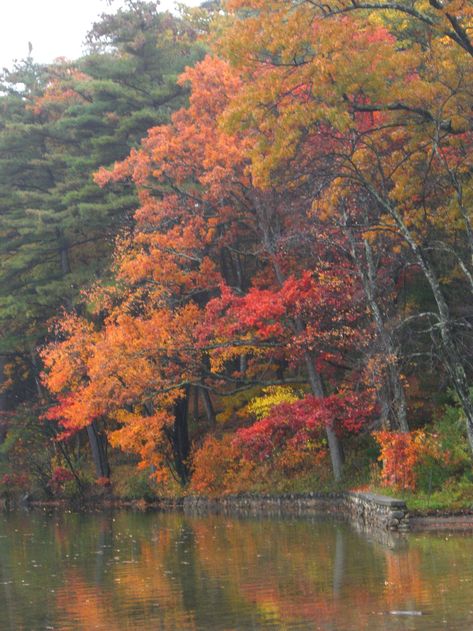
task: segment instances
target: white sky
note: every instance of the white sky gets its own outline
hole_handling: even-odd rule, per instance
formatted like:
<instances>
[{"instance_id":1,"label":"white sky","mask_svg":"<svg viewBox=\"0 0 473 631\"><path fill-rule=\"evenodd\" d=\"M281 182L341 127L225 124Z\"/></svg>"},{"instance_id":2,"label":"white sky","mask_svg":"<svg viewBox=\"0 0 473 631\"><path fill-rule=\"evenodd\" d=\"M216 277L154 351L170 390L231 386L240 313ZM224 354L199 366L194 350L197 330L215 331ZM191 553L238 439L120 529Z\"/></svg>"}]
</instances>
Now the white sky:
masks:
<instances>
[{"instance_id":1,"label":"white sky","mask_svg":"<svg viewBox=\"0 0 473 631\"><path fill-rule=\"evenodd\" d=\"M117 0L110 9L104 0L0 0L0 68L12 66L12 60L25 58L28 53L28 41L33 44L33 59L38 62L48 62L59 56L74 59L81 54L83 41L89 28L102 12L112 12L122 4ZM161 9L173 9L174 0L161 0ZM179 0L184 4L195 6L200 5L200 0Z\"/></svg>"}]
</instances>

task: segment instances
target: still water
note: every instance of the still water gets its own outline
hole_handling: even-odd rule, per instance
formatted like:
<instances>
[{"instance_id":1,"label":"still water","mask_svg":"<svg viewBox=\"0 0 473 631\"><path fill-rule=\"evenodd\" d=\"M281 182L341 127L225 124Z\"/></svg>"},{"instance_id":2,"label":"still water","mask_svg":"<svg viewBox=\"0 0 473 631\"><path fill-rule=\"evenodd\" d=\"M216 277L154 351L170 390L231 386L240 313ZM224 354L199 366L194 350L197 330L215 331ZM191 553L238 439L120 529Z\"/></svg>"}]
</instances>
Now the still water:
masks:
<instances>
[{"instance_id":1,"label":"still water","mask_svg":"<svg viewBox=\"0 0 473 631\"><path fill-rule=\"evenodd\" d=\"M309 519L237 519L220 516L190 517L179 514L146 514L127 512L87 514L33 512L0 514L0 631L73 630L87 631L164 630L198 630L307 629L331 631L473 629L473 535L412 535L392 548L370 539L345 524ZM406 615L405 611L420 612L424 615Z\"/></svg>"}]
</instances>

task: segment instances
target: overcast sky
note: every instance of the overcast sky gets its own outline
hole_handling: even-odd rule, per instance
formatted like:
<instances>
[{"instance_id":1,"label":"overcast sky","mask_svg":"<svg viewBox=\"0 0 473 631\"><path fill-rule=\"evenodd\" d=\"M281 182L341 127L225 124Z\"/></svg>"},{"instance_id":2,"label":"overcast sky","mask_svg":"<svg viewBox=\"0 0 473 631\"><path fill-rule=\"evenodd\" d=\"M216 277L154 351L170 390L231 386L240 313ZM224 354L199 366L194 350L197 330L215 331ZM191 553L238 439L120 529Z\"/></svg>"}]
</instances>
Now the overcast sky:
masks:
<instances>
[{"instance_id":1,"label":"overcast sky","mask_svg":"<svg viewBox=\"0 0 473 631\"><path fill-rule=\"evenodd\" d=\"M55 57L62 56L74 59L82 53L82 43L89 28L99 15L105 11L111 11L105 0L0 0L0 67L10 67L13 60L26 57L28 53L28 42L32 43L34 60L40 62L52 61ZM173 9L174 0L160 0L163 9ZM179 0L183 3L193 7L200 4L200 0ZM119 7L121 2L117 0L114 6Z\"/></svg>"}]
</instances>

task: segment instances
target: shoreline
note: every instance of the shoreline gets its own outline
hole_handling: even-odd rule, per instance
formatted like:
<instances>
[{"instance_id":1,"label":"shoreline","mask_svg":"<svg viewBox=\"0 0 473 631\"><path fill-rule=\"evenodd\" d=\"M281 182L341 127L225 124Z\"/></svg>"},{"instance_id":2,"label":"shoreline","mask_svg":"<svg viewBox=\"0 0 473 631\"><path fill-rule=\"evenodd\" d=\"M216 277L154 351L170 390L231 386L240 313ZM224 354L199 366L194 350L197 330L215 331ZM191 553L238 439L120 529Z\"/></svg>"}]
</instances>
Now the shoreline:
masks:
<instances>
[{"instance_id":1,"label":"shoreline","mask_svg":"<svg viewBox=\"0 0 473 631\"><path fill-rule=\"evenodd\" d=\"M270 495L266 494L242 494L213 497L199 496L187 496L172 498L162 497L152 501L129 499L114 497L94 497L79 501L72 501L67 499L45 500L26 500L9 505L4 501L0 508L4 510L30 509L35 510L73 510L79 512L97 512L110 510L159 511L181 511L192 515L215 514L255 517L262 516L316 516L336 518L351 522L367 531L380 531L405 533L412 532L458 531L473 532L473 510L449 511L409 512L403 500L369 493L354 492L324 493L314 493Z\"/></svg>"}]
</instances>

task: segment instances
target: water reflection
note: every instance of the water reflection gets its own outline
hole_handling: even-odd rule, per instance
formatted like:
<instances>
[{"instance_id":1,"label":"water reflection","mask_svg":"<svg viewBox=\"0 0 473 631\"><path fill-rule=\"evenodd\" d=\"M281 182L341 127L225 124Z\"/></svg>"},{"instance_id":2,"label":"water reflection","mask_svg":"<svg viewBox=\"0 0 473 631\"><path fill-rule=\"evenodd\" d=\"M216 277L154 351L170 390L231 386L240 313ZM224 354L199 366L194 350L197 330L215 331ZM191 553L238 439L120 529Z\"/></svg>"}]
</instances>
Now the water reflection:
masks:
<instances>
[{"instance_id":1,"label":"water reflection","mask_svg":"<svg viewBox=\"0 0 473 631\"><path fill-rule=\"evenodd\" d=\"M389 547L376 542L343 524L305 519L233 519L221 516L189 517L178 514L138 514L122 512L90 515L26 513L0 515L0 630L16 631L37 629L122 631L126 629L193 630L310 629L332 630L465 629L473 627L472 587L473 583L473 538L469 536L411 536L407 544ZM391 611L401 611L422 611L423 616L392 615Z\"/></svg>"}]
</instances>

